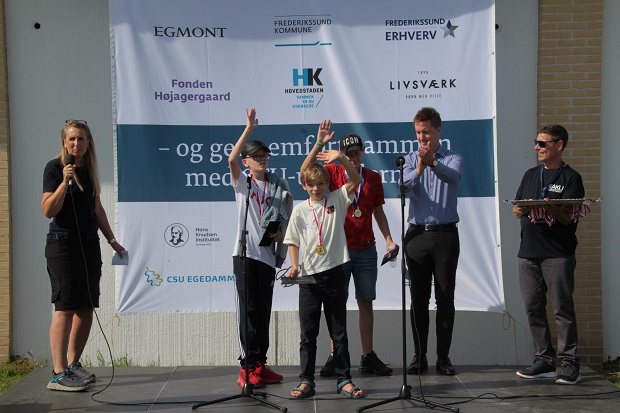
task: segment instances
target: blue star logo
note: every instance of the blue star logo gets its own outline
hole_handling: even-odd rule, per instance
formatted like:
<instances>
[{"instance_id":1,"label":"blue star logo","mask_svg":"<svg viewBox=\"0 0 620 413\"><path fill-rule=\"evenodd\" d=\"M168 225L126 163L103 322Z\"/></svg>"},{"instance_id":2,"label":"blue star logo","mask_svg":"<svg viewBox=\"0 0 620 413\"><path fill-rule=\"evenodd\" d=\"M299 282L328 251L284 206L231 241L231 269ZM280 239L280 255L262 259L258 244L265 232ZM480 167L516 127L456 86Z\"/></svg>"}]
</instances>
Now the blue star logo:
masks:
<instances>
[{"instance_id":1,"label":"blue star logo","mask_svg":"<svg viewBox=\"0 0 620 413\"><path fill-rule=\"evenodd\" d=\"M444 30L444 38L448 36L452 36L454 38L455 36L454 31L460 26L454 26L452 25L450 20L449 19L446 26L441 28Z\"/></svg>"}]
</instances>

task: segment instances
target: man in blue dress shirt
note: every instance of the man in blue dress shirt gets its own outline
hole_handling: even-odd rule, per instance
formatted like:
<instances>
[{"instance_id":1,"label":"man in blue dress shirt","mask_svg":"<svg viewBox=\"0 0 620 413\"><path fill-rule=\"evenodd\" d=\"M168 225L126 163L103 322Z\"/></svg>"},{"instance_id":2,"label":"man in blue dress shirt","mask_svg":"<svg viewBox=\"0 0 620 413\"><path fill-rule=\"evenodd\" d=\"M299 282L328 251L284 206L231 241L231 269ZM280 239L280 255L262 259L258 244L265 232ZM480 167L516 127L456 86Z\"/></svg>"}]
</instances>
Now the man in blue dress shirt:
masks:
<instances>
[{"instance_id":1,"label":"man in blue dress shirt","mask_svg":"<svg viewBox=\"0 0 620 413\"><path fill-rule=\"evenodd\" d=\"M415 349L415 355L408 369L408 374L419 374L428 370L427 350L429 327L429 303L433 283L437 310L436 319L437 349L436 369L441 374L454 376L455 370L449 358L455 312L454 296L457 266L460 250L459 236L457 225L459 218L457 211L457 189L463 173L464 163L462 155L442 147L440 140L441 128L441 116L434 108L425 107L419 110L413 120L418 143L418 150L406 156L404 168L404 184L409 202L408 230L404 240L407 265L410 274L412 303L411 310L411 318Z\"/></svg>"}]
</instances>

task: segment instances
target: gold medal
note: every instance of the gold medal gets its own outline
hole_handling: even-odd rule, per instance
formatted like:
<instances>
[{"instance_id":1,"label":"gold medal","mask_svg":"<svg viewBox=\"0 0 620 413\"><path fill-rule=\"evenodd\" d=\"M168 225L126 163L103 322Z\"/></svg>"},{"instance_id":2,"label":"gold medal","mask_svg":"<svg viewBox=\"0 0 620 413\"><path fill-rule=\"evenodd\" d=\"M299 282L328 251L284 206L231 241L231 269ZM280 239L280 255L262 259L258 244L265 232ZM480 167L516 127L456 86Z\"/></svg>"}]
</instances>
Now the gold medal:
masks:
<instances>
[{"instance_id":1,"label":"gold medal","mask_svg":"<svg viewBox=\"0 0 620 413\"><path fill-rule=\"evenodd\" d=\"M358 218L362 216L362 212L358 207L354 212L354 216Z\"/></svg>"},{"instance_id":2,"label":"gold medal","mask_svg":"<svg viewBox=\"0 0 620 413\"><path fill-rule=\"evenodd\" d=\"M315 249L316 253L320 255L323 255L325 253L325 249L322 245L318 245Z\"/></svg>"}]
</instances>

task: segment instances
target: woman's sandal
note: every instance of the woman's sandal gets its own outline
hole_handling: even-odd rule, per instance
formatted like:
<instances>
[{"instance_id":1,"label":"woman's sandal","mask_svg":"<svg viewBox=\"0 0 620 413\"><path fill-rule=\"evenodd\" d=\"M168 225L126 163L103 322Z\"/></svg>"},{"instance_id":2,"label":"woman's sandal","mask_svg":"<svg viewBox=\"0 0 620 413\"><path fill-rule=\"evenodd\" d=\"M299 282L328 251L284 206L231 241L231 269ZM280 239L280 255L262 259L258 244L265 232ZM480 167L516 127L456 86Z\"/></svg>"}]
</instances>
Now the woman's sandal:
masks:
<instances>
[{"instance_id":1,"label":"woman's sandal","mask_svg":"<svg viewBox=\"0 0 620 413\"><path fill-rule=\"evenodd\" d=\"M337 392L338 394L342 394L347 397L355 399L362 398L366 395L364 394L356 395L355 392L362 391L359 387L355 386L349 378L338 383L337 388ZM348 391L343 389L347 384L350 384L354 386Z\"/></svg>"},{"instance_id":2,"label":"woman's sandal","mask_svg":"<svg viewBox=\"0 0 620 413\"><path fill-rule=\"evenodd\" d=\"M316 392L315 391L315 384L311 382L306 381L302 381L298 386L292 389L292 392L297 392L300 394L297 396L292 395L294 394L290 394L290 398L293 399L303 399L314 396ZM305 388L300 387L303 385L309 386Z\"/></svg>"}]
</instances>

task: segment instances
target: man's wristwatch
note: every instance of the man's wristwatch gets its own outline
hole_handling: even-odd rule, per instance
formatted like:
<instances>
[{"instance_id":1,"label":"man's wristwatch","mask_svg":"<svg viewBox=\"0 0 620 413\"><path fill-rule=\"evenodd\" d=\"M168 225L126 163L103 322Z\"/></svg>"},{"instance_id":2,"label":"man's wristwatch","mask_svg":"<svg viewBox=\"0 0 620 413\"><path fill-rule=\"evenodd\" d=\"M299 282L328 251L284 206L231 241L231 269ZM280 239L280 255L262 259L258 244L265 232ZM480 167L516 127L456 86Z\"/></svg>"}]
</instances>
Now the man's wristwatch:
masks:
<instances>
[{"instance_id":1,"label":"man's wristwatch","mask_svg":"<svg viewBox=\"0 0 620 413\"><path fill-rule=\"evenodd\" d=\"M430 168L432 168L436 167L438 164L438 162L435 158L430 166L432 167Z\"/></svg>"}]
</instances>

